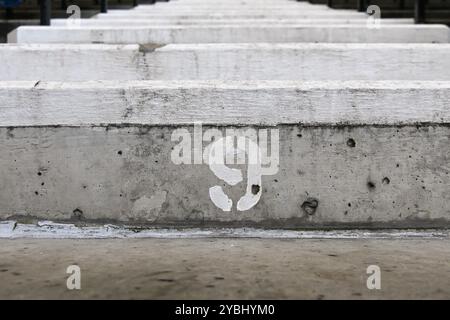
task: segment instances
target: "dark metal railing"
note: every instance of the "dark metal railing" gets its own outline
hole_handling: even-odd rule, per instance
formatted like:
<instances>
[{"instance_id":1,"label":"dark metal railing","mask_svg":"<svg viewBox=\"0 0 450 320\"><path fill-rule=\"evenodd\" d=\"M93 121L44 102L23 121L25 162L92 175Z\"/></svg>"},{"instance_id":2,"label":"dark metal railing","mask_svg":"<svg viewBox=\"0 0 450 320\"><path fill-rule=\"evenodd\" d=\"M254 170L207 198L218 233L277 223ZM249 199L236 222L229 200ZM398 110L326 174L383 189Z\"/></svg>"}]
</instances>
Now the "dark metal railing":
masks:
<instances>
[{"instance_id":1,"label":"dark metal railing","mask_svg":"<svg viewBox=\"0 0 450 320\"><path fill-rule=\"evenodd\" d=\"M52 6L51 0L40 0L39 4L40 6L40 24L44 26L48 26L50 25L51 15L51 4Z\"/></svg>"},{"instance_id":2,"label":"dark metal railing","mask_svg":"<svg viewBox=\"0 0 450 320\"><path fill-rule=\"evenodd\" d=\"M425 4L426 0L415 0L414 19L415 23L425 23L426 21L426 8Z\"/></svg>"}]
</instances>

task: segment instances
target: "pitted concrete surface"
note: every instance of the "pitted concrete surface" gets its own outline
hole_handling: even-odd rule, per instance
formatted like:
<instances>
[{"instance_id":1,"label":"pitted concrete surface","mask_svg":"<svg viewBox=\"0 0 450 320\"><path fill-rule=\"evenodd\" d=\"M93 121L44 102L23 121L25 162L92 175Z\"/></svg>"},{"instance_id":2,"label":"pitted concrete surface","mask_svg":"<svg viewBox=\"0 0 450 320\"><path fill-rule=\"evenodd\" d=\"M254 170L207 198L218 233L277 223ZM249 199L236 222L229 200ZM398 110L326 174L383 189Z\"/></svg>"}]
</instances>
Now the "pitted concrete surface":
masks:
<instances>
[{"instance_id":1,"label":"pitted concrete surface","mask_svg":"<svg viewBox=\"0 0 450 320\"><path fill-rule=\"evenodd\" d=\"M0 299L79 299L83 298L102 299L295 299L450 299L450 244L448 239L424 240L331 240L247 239L211 239L76 240L0 240ZM66 272L67 266L77 264L81 269L81 290L67 290L66 281L69 276ZM366 284L368 275L366 271L369 265L378 265L381 270L381 290L368 290Z\"/></svg>"}]
</instances>

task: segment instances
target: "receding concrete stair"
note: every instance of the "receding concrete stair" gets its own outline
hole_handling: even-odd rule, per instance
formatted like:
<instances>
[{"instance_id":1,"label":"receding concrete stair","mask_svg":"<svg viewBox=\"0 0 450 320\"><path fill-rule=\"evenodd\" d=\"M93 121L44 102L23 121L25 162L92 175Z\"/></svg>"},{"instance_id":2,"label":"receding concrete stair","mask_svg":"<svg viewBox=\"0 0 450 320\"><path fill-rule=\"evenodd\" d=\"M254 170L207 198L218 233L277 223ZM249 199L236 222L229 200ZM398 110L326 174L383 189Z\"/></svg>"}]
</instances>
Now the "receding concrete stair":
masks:
<instances>
[{"instance_id":1,"label":"receding concrete stair","mask_svg":"<svg viewBox=\"0 0 450 320\"><path fill-rule=\"evenodd\" d=\"M361 28L361 26L348 24L338 25L327 24L323 25L276 25L272 24L262 25L246 25L177 26L123 27L90 27L82 26L74 28L58 27L46 27L24 26L12 31L8 36L8 42L15 43L135 43L143 44L152 43L162 44L173 43L239 43L276 42L280 43L293 42L367 43L449 43L449 28L443 25L382 25L377 29Z\"/></svg>"},{"instance_id":2,"label":"receding concrete stair","mask_svg":"<svg viewBox=\"0 0 450 320\"><path fill-rule=\"evenodd\" d=\"M163 46L75 44L36 44L0 45L0 60L9 62L0 66L0 80L42 80L53 81L120 80L211 80L217 79L229 80L450 80L450 44L364 44L266 43L250 44L240 43L238 44L171 44Z\"/></svg>"}]
</instances>

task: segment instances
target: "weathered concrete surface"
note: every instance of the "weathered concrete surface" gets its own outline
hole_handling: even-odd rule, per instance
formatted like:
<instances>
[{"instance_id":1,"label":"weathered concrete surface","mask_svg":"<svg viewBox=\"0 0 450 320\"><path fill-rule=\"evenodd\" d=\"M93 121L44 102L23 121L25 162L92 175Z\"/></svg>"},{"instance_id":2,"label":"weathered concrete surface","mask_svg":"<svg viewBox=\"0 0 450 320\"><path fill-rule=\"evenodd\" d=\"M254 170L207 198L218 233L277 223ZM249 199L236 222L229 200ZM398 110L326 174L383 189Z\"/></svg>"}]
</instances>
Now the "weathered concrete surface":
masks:
<instances>
[{"instance_id":1,"label":"weathered concrete surface","mask_svg":"<svg viewBox=\"0 0 450 320\"><path fill-rule=\"evenodd\" d=\"M14 219L25 221L36 218L63 221L101 222L106 221L134 224L186 226L257 226L287 228L341 228L364 227L369 228L450 227L450 214L448 210L450 178L448 164L450 160L448 145L450 130L448 126L429 125L384 127L368 126L354 127L350 126L332 127L278 126L280 136L279 171L274 175L262 177L260 201L253 208L243 211L224 212L213 204L209 195L209 188L223 184L228 195L236 202L245 193L247 186L245 182L230 188L213 174L207 164L175 164L171 161L172 149L178 145L178 141L170 141L174 128L125 125L119 127L10 127L0 129L2 190L0 197L0 218L4 220ZM237 166L245 171L246 165ZM211 141L203 143L204 149Z\"/></svg>"},{"instance_id":2,"label":"weathered concrete surface","mask_svg":"<svg viewBox=\"0 0 450 320\"><path fill-rule=\"evenodd\" d=\"M69 45L63 44L27 44L23 45L0 45L0 59L9 63L0 64L0 80L48 80L71 81L104 80L130 80L149 79L154 70L149 70L146 64L146 60L152 54L143 52L139 45L114 45L92 44Z\"/></svg>"},{"instance_id":3,"label":"weathered concrete surface","mask_svg":"<svg viewBox=\"0 0 450 320\"><path fill-rule=\"evenodd\" d=\"M142 47L137 45L70 44L23 44L19 45L0 45L0 60L9 62L0 66L0 80L82 81L87 80L170 80L183 79L264 80L387 80L391 79L404 80L450 80L450 44L191 44L174 44L161 47Z\"/></svg>"},{"instance_id":4,"label":"weathered concrete surface","mask_svg":"<svg viewBox=\"0 0 450 320\"><path fill-rule=\"evenodd\" d=\"M8 36L8 42L13 43L92 43L96 42L109 43L137 43L141 44L154 43L164 44L173 43L218 43L293 42L376 43L380 42L395 43L449 43L450 29L444 25L381 25L379 29L363 28L359 25L346 25L233 25L189 26L109 27L83 27L73 28L59 27L25 26L12 31Z\"/></svg>"},{"instance_id":5,"label":"weathered concrete surface","mask_svg":"<svg viewBox=\"0 0 450 320\"><path fill-rule=\"evenodd\" d=\"M167 225L258 225L284 228L309 227L442 227L450 225L448 188L450 152L447 146L450 133L449 82L261 82L257 83L176 82L133 82L129 83L101 82L65 83L4 82L0 94L0 143L3 149L0 165L2 188L0 195L0 219L26 219L35 217L49 220L117 221L140 224ZM211 202L208 189L220 182L206 165L176 165L171 159L179 138L171 139L176 124L189 124L199 121L220 129L246 125L259 129L275 126L280 130L279 161L270 162L280 170L272 176L264 176L257 192L263 196L256 206L246 211L223 212ZM233 199L239 199L247 187L241 184L234 188L227 188ZM200 152L212 141L206 137Z\"/></svg>"},{"instance_id":6,"label":"weathered concrete surface","mask_svg":"<svg viewBox=\"0 0 450 320\"><path fill-rule=\"evenodd\" d=\"M0 278L2 282L0 289L0 299L210 299L450 299L450 272L448 266L450 255L450 245L448 240L314 240L208 239L148 239L144 240L0 240ZM74 263L81 267L81 290L69 291L66 286L66 268ZM369 265L378 265L381 270L381 290L368 290L366 286L367 277L366 270Z\"/></svg>"},{"instance_id":7,"label":"weathered concrete surface","mask_svg":"<svg viewBox=\"0 0 450 320\"><path fill-rule=\"evenodd\" d=\"M354 24L367 25L367 17L360 17L356 18L326 18L316 19L312 18L300 20L296 19L223 19L219 18L215 19L198 19L194 18L188 19L174 19L170 18L162 19L134 19L130 18L126 19L80 19L80 26L103 26L138 25L143 26L150 25L163 25L167 24L180 25L207 25L220 24L225 25L236 24L240 25L253 24L299 24L299 22L306 25L311 24ZM414 24L413 19L405 18L399 19L395 19L383 19L379 22L382 24ZM51 26L68 26L72 21L65 19L51 19Z\"/></svg>"},{"instance_id":8,"label":"weathered concrete surface","mask_svg":"<svg viewBox=\"0 0 450 320\"><path fill-rule=\"evenodd\" d=\"M369 3L380 6L381 9L400 9L400 1L392 0L374 0ZM433 9L440 8L438 9L446 8L450 8L450 1L446 0L427 0L427 9ZM353 8L353 9L357 7L357 2L350 0L333 0L333 8ZM403 9L414 9L414 0L403 0ZM320 4L326 4L328 0L310 0L311 4L315 4L315 6L320 6ZM186 5L190 2L182 2ZM288 3L287 1L282 3Z\"/></svg>"}]
</instances>

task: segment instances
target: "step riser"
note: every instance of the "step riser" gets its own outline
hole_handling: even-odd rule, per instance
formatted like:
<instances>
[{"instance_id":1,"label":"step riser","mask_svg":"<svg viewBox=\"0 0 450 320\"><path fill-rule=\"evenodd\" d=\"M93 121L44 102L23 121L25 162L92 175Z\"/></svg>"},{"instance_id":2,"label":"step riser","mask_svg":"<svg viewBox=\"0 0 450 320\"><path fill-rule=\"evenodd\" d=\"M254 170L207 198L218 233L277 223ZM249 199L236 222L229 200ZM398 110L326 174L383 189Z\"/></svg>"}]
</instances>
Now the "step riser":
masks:
<instances>
[{"instance_id":1,"label":"step riser","mask_svg":"<svg viewBox=\"0 0 450 320\"><path fill-rule=\"evenodd\" d=\"M176 165L171 160L171 149L178 144L170 140L174 127L128 127L114 128L92 127L77 128L55 127L0 129L0 140L3 147L1 162L3 187L0 196L0 218L30 221L30 217L59 221L124 222L130 224L193 226L254 226L284 228L361 227L366 228L397 227L407 228L422 227L450 227L450 216L448 212L450 175L448 165L450 158L448 143L450 128L446 126L350 127L304 127L294 125L277 127L280 138L279 170L276 174L263 176L261 184L262 195L258 203L247 211L236 211L236 202L246 192L245 166L236 166L244 171L244 181L235 187L226 186L223 191L234 200L233 209L227 213L215 206L209 196L209 187L226 184L214 175L207 164ZM355 147L349 146L349 139L354 139Z\"/></svg>"},{"instance_id":2,"label":"step riser","mask_svg":"<svg viewBox=\"0 0 450 320\"><path fill-rule=\"evenodd\" d=\"M373 43L385 42L390 43L447 43L449 39L449 29L445 26L382 26L378 29L347 25L299 26L263 26L257 27L244 25L240 26L216 27L212 26L206 27L180 27L130 28L107 28L99 29L86 27L69 29L61 27L33 27L27 26L18 28L8 35L8 42L15 43L83 43L101 42L106 43L158 43L162 44L173 43L239 43L246 42L250 43L263 42L296 42Z\"/></svg>"},{"instance_id":3,"label":"step riser","mask_svg":"<svg viewBox=\"0 0 450 320\"><path fill-rule=\"evenodd\" d=\"M82 45L56 46L40 46L0 47L0 60L9 62L0 66L0 80L35 80L72 81L95 80L182 80L186 79L199 80L215 79L232 80L385 80L393 79L403 80L450 80L450 45L342 45L338 44L322 45L311 44L299 45L292 44L286 45L271 45L169 45L156 49L152 52L145 52L136 45L120 46L88 46Z\"/></svg>"}]
</instances>

